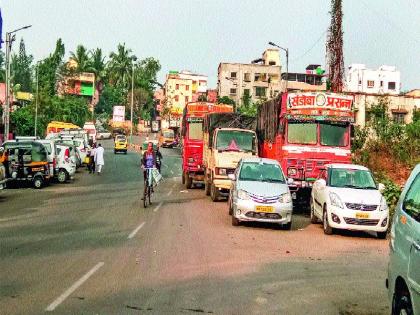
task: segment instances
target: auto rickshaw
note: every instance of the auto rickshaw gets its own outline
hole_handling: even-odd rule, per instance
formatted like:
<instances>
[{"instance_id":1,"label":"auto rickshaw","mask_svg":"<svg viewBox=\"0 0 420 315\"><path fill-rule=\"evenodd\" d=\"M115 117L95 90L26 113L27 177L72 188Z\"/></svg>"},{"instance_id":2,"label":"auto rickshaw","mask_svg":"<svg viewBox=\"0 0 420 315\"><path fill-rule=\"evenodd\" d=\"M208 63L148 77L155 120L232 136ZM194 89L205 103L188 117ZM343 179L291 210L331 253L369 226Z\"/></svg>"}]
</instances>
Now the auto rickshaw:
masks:
<instances>
[{"instance_id":1,"label":"auto rickshaw","mask_svg":"<svg viewBox=\"0 0 420 315\"><path fill-rule=\"evenodd\" d=\"M160 146L165 147L171 148L174 147L175 139L175 134L174 130L170 129L163 129L161 132L159 139L159 142Z\"/></svg>"},{"instance_id":2,"label":"auto rickshaw","mask_svg":"<svg viewBox=\"0 0 420 315\"><path fill-rule=\"evenodd\" d=\"M10 182L17 182L22 181L31 182L35 189L39 189L49 182L51 174L49 172L49 165L46 147L41 143L33 141L23 142L8 141L3 144L4 152L4 159L3 157L6 172L6 176Z\"/></svg>"},{"instance_id":3,"label":"auto rickshaw","mask_svg":"<svg viewBox=\"0 0 420 315\"><path fill-rule=\"evenodd\" d=\"M127 153L128 145L128 141L126 136L124 135L116 135L114 143L114 154L115 154L119 152L124 152L126 155Z\"/></svg>"}]
</instances>

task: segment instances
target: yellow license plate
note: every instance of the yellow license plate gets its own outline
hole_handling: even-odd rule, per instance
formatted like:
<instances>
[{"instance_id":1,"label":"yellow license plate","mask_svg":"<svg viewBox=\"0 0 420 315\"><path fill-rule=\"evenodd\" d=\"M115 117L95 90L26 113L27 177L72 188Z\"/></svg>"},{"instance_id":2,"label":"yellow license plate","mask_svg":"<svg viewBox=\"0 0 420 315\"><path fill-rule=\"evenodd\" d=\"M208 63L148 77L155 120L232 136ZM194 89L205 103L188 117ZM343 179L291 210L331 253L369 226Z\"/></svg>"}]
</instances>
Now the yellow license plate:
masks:
<instances>
[{"instance_id":1,"label":"yellow license plate","mask_svg":"<svg viewBox=\"0 0 420 315\"><path fill-rule=\"evenodd\" d=\"M263 212L270 213L274 212L274 208L271 206L256 206L256 212Z\"/></svg>"},{"instance_id":2,"label":"yellow license plate","mask_svg":"<svg viewBox=\"0 0 420 315\"><path fill-rule=\"evenodd\" d=\"M356 213L356 218L359 219L368 219L369 217L369 213L363 213L360 212Z\"/></svg>"}]
</instances>

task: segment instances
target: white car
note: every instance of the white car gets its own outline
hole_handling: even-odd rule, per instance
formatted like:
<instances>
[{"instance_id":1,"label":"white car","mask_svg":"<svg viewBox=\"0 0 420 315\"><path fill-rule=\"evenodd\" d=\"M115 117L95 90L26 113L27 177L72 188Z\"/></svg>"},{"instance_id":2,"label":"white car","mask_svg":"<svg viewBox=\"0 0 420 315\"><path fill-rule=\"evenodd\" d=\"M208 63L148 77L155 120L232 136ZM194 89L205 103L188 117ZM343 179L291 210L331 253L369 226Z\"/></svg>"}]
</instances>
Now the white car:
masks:
<instances>
[{"instance_id":1,"label":"white car","mask_svg":"<svg viewBox=\"0 0 420 315\"><path fill-rule=\"evenodd\" d=\"M311 213L311 223L317 223L319 219L322 221L325 234L332 234L334 229L340 229L366 231L373 231L377 233L378 238L382 239L386 238L389 221L389 210L386 201L381 192L384 188L383 184L376 185L371 172L365 167L359 165L347 164L328 164L320 173L319 177L313 184L310 201Z\"/></svg>"},{"instance_id":2,"label":"white car","mask_svg":"<svg viewBox=\"0 0 420 315\"><path fill-rule=\"evenodd\" d=\"M232 225L237 226L243 221L256 221L274 223L284 226L286 230L291 230L292 218L292 209L293 209L291 196L286 179L282 171L280 164L275 160L263 158L251 157L244 158L239 162L234 174L228 175L232 182L228 200L229 210L229 214L232 215Z\"/></svg>"},{"instance_id":3,"label":"white car","mask_svg":"<svg viewBox=\"0 0 420 315\"><path fill-rule=\"evenodd\" d=\"M105 129L101 128L97 130L96 138L97 140L104 139L111 139L112 137L112 136L111 132L110 132Z\"/></svg>"},{"instance_id":4,"label":"white car","mask_svg":"<svg viewBox=\"0 0 420 315\"><path fill-rule=\"evenodd\" d=\"M71 155L71 148L68 146L60 144L56 144L57 158L57 166L56 164L57 169L56 171L57 175L57 179L60 183L64 183L68 180L73 180L75 175L76 169L76 163L72 160Z\"/></svg>"}]
</instances>

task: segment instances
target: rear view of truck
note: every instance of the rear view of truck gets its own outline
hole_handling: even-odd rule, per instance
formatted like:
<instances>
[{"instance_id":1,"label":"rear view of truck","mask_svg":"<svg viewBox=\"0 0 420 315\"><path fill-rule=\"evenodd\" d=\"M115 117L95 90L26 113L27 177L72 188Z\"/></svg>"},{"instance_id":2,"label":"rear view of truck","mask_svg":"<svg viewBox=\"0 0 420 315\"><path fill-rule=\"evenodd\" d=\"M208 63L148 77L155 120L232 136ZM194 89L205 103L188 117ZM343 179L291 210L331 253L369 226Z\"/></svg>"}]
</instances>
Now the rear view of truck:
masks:
<instances>
[{"instance_id":1,"label":"rear view of truck","mask_svg":"<svg viewBox=\"0 0 420 315\"><path fill-rule=\"evenodd\" d=\"M212 200L216 201L223 197L228 197L229 192L231 185L231 181L227 175L233 174L240 159L244 157L254 156L258 156L258 147L256 133L256 122L255 118L248 117L235 113L216 113L209 114L205 117L203 129L204 135L203 163L205 170L205 191L207 195L210 195Z\"/></svg>"},{"instance_id":2,"label":"rear view of truck","mask_svg":"<svg viewBox=\"0 0 420 315\"><path fill-rule=\"evenodd\" d=\"M185 184L188 189L191 188L194 183L202 183L204 179L203 154L203 121L205 116L210 113L226 113L233 112L232 106L223 104L217 104L205 102L192 102L187 104L183 114L182 127L181 133L183 146L182 156L183 160L182 167L183 171L182 178L182 183Z\"/></svg>"}]
</instances>

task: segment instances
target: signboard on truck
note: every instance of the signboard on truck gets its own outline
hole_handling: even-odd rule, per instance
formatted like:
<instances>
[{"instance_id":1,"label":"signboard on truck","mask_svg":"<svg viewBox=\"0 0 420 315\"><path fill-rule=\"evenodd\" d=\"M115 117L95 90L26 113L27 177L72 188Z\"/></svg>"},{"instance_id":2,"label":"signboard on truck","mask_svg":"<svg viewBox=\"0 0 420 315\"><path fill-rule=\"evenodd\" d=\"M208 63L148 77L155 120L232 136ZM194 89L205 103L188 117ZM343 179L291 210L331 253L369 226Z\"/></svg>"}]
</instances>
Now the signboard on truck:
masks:
<instances>
[{"instance_id":1,"label":"signboard on truck","mask_svg":"<svg viewBox=\"0 0 420 315\"><path fill-rule=\"evenodd\" d=\"M125 106L114 106L113 109L113 122L124 122L125 120Z\"/></svg>"}]
</instances>

